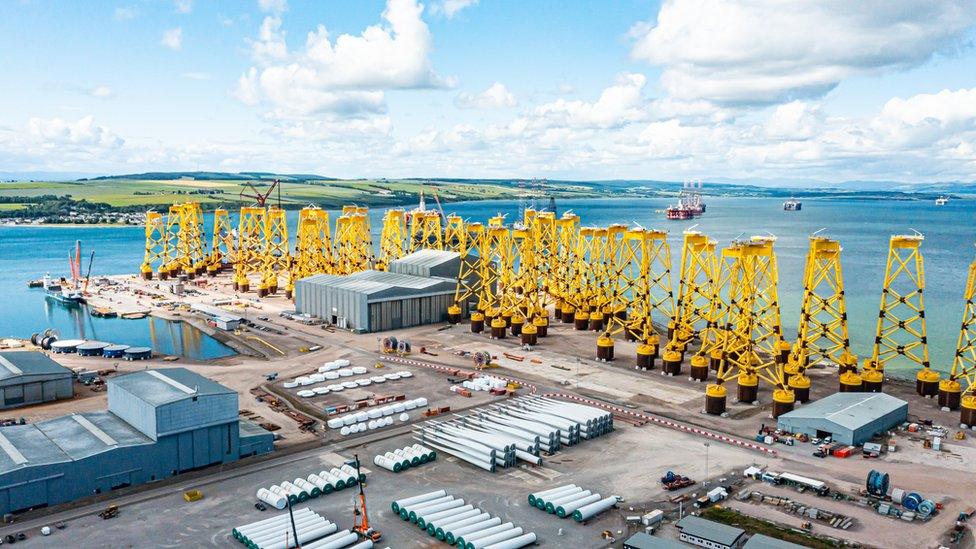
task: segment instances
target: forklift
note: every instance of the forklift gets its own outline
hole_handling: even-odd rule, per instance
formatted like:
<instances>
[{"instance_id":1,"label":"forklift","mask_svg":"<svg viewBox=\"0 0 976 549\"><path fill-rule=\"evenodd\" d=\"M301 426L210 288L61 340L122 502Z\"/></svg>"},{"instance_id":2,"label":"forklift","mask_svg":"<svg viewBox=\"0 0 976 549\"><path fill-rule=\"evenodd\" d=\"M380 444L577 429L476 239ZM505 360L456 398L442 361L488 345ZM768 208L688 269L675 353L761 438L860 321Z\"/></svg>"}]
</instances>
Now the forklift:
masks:
<instances>
[{"instance_id":1,"label":"forklift","mask_svg":"<svg viewBox=\"0 0 976 549\"><path fill-rule=\"evenodd\" d=\"M358 503L354 504L354 524L353 531L357 532L363 539L367 539L375 543L379 541L382 537L382 533L370 527L364 490L365 482L360 480L361 476L360 469L360 461L357 454L355 454L355 467L359 489L359 496Z\"/></svg>"}]
</instances>

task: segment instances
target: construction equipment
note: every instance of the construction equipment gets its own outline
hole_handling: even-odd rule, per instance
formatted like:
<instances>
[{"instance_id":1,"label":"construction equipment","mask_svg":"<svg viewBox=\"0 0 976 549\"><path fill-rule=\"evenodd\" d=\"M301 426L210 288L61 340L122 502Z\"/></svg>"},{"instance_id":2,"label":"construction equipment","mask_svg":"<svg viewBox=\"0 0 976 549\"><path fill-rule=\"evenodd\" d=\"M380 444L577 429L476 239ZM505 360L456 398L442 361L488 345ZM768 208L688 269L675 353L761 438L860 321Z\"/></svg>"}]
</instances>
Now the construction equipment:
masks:
<instances>
[{"instance_id":1,"label":"construction equipment","mask_svg":"<svg viewBox=\"0 0 976 549\"><path fill-rule=\"evenodd\" d=\"M106 508L97 514L99 517L105 520L111 519L117 517L119 513L119 509L117 505L111 505Z\"/></svg>"},{"instance_id":2,"label":"construction equipment","mask_svg":"<svg viewBox=\"0 0 976 549\"><path fill-rule=\"evenodd\" d=\"M203 495L202 491L198 490L191 490L183 492L183 499L187 502L194 502L202 499Z\"/></svg>"},{"instance_id":3,"label":"construction equipment","mask_svg":"<svg viewBox=\"0 0 976 549\"><path fill-rule=\"evenodd\" d=\"M917 364L923 368L916 375L916 391L923 396L935 396L938 392L940 374L930 368L927 343L923 293L925 284L923 260L920 249L924 236L917 232L912 235L893 235L890 240L875 340L872 357L865 361L862 374L864 391L880 392L883 386L885 365L896 358Z\"/></svg>"},{"instance_id":4,"label":"construction equipment","mask_svg":"<svg viewBox=\"0 0 976 549\"><path fill-rule=\"evenodd\" d=\"M359 487L359 493L358 500L354 505L354 524L353 531L357 532L363 539L368 539L375 543L382 539L382 533L374 529L370 526L365 494L364 490L365 482L361 480L363 478L360 470L360 461L357 453L354 456L354 464Z\"/></svg>"}]
</instances>

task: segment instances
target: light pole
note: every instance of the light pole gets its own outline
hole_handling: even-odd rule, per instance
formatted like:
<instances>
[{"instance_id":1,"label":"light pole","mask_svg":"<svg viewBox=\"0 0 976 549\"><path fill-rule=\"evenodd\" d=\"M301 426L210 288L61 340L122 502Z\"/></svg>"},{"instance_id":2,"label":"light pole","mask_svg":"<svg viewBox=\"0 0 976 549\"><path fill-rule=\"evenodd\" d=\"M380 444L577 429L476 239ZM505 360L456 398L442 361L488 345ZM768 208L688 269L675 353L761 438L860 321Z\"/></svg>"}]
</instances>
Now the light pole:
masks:
<instances>
[{"instance_id":1,"label":"light pole","mask_svg":"<svg viewBox=\"0 0 976 549\"><path fill-rule=\"evenodd\" d=\"M705 452L705 479L703 482L703 486L709 486L709 452L710 442L704 442Z\"/></svg>"}]
</instances>

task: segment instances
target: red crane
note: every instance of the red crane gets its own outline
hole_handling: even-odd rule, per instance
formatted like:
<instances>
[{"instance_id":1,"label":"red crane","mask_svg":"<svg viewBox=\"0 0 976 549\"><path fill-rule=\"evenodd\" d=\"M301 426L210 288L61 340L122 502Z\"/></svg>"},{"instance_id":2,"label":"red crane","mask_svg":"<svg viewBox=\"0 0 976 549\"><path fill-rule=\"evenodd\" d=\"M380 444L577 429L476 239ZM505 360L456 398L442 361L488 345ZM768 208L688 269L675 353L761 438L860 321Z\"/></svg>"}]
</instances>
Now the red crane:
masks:
<instances>
[{"instance_id":1,"label":"red crane","mask_svg":"<svg viewBox=\"0 0 976 549\"><path fill-rule=\"evenodd\" d=\"M265 207L267 199L277 188L278 194L277 198L279 209L281 204L280 187L280 183L279 179L274 179L272 185L268 188L266 192L262 193L250 182L245 182L244 186L239 195L240 199L248 198L253 199L259 207ZM251 194L244 192L249 188L254 193Z\"/></svg>"}]
</instances>

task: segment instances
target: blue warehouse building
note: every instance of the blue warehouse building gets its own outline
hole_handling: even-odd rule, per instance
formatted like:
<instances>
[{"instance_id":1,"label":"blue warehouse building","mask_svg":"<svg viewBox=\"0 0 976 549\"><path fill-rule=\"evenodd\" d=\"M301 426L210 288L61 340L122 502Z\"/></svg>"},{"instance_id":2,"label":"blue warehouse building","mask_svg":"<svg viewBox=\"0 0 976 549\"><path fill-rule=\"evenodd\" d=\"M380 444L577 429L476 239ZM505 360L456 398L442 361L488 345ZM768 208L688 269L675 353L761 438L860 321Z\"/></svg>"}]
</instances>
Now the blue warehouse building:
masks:
<instances>
[{"instance_id":1,"label":"blue warehouse building","mask_svg":"<svg viewBox=\"0 0 976 549\"><path fill-rule=\"evenodd\" d=\"M181 368L139 371L108 380L108 411L80 413L32 424L0 427L0 514L57 504L123 487L160 480L186 471L235 461L243 457L273 451L273 435L254 424L239 420L237 393L199 374Z\"/></svg>"}]
</instances>

